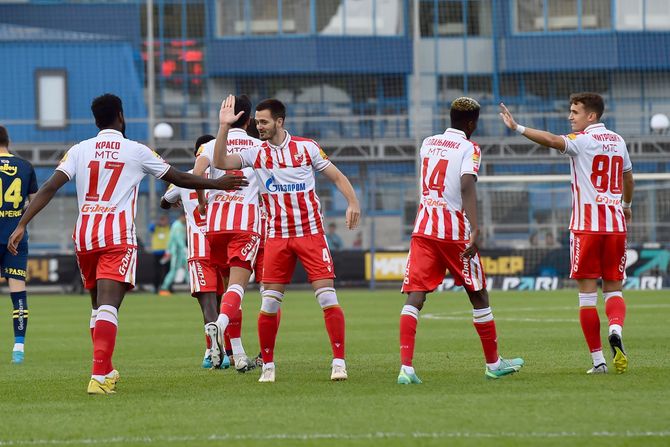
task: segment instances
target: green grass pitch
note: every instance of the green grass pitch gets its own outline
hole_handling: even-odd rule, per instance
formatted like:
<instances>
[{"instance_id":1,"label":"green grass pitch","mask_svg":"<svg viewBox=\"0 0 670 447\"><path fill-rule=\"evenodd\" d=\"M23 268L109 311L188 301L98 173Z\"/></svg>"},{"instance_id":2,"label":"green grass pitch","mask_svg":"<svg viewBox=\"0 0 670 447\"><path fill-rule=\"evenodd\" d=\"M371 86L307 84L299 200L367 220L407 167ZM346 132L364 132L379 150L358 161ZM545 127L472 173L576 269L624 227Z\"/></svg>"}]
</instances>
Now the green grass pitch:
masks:
<instances>
[{"instance_id":1,"label":"green grass pitch","mask_svg":"<svg viewBox=\"0 0 670 447\"><path fill-rule=\"evenodd\" d=\"M258 372L210 371L199 368L205 344L198 305L186 294L163 298L142 294L128 295L120 313L120 328L114 361L122 376L115 396L88 396L85 389L90 375L91 345L88 329L89 301L87 296L29 296L30 318L25 365L10 365L12 342L9 299L4 300L4 321L0 326L0 446L49 445L184 445L362 446L525 445L670 445L669 339L670 291L627 292L628 316L623 334L631 365L626 375L586 376L591 361L579 327L576 291L491 293L502 356L522 356L527 364L520 373L497 381L485 380L481 346L472 324L470 306L464 293L431 294L419 321L415 365L424 385L400 386L395 383L398 371L398 318L405 297L395 291L340 290L339 297L347 317L347 382L330 383L330 352L321 312L311 292L290 290L286 296L276 352L277 383L257 384ZM248 353L258 353L255 323L260 296L256 290L246 295L243 339ZM607 327L600 302L603 338Z\"/></svg>"}]
</instances>

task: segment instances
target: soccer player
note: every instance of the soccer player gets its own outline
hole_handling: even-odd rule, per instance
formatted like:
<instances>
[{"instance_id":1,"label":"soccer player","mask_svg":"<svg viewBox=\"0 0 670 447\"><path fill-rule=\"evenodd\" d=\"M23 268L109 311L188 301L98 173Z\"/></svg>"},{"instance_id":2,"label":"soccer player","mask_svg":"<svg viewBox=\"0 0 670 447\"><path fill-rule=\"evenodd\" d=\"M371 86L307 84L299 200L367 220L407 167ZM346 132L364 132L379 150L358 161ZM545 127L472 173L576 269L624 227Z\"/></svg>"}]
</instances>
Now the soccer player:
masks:
<instances>
[{"instance_id":1,"label":"soccer player","mask_svg":"<svg viewBox=\"0 0 670 447\"><path fill-rule=\"evenodd\" d=\"M408 295L400 316L400 347L401 369L397 380L397 384L417 384L421 382L413 367L413 360L416 332L419 314L426 300L426 295L443 282L446 269L451 272L456 284L464 286L473 307L473 321L482 345L486 362L485 376L494 379L519 371L525 362L520 358L504 359L499 356L495 321L489 300L484 272L478 252L477 239L480 233L477 214L476 183L480 162L481 152L477 144L469 139L477 127L480 105L473 98L461 97L453 100L450 111L451 125L444 133L425 138L420 149L422 171L421 176L422 191L414 229L412 234L402 292Z\"/></svg>"},{"instance_id":2,"label":"soccer player","mask_svg":"<svg viewBox=\"0 0 670 447\"><path fill-rule=\"evenodd\" d=\"M620 374L626 371L628 363L622 340L622 332L626 311L622 290L626 261L626 225L632 218L631 205L633 197L634 183L630 158L623 138L607 128L600 121L604 111L603 97L595 93L579 93L571 95L569 119L573 133L561 136L517 124L508 109L501 103L501 117L506 126L538 144L556 149L570 157L572 197L572 215L570 223L570 233L571 277L577 280L579 291L579 313L581 326L594 363L588 374L606 374L608 369L602 350L599 315L596 307L598 280L602 278L602 290L605 303L605 311L609 321L608 339L613 355L615 370Z\"/></svg>"},{"instance_id":3,"label":"soccer player","mask_svg":"<svg viewBox=\"0 0 670 447\"><path fill-rule=\"evenodd\" d=\"M28 307L26 289L26 275L28 248L28 236L27 232L18 242L17 253L12 253L7 251L8 238L17 225L23 213L27 202L32 200L38 188L34 169L28 161L13 155L9 152L9 136L5 127L0 126L0 266L2 277L7 279L13 306L14 347L12 353L12 363L17 364L23 363L25 338L28 322Z\"/></svg>"},{"instance_id":4,"label":"soccer player","mask_svg":"<svg viewBox=\"0 0 670 447\"><path fill-rule=\"evenodd\" d=\"M226 291L221 301L220 311L215 323L208 324L205 329L210 339L212 364L217 365L224 359L223 340L227 334L232 350L232 362L238 372L245 372L255 367L256 363L246 355L241 339L242 310L241 305L251 274L254 270L257 253L261 243L262 228L266 223L261 220L259 201L259 180L253 170L249 168L243 171L249 182L248 186L238 191L210 193L206 201L199 191L202 211L206 204L208 225L207 237L212 249L212 261L223 274L228 278ZM260 141L251 137L246 133L251 113L251 102L247 96L241 95L235 103L236 111L242 113L228 134L227 149L232 153L240 153L260 144ZM215 144L214 140L204 145L198 156L193 171L195 175L202 175L209 166L211 178L217 178L225 173L213 166ZM262 272L257 268L256 273L259 283L262 278Z\"/></svg>"},{"instance_id":5,"label":"soccer player","mask_svg":"<svg viewBox=\"0 0 670 447\"><path fill-rule=\"evenodd\" d=\"M320 203L315 191L315 171L323 173L340 191L349 203L346 212L346 227L355 229L360 219L360 205L350 182L331 162L315 141L290 135L284 128L285 106L277 99L267 99L257 105L255 117L262 144L234 154L228 154L227 141L230 128L243 114L236 112L236 99L230 94L223 103L219 114L220 125L215 144L214 165L221 169L255 168L265 189L261 193L270 218L263 267L264 288L258 323L259 340L264 364L259 382L275 382L274 348L278 328L277 321L286 286L291 281L297 258L301 261L306 270L318 301L322 309L333 355L331 380L346 380L348 376L345 361L345 319L334 288L334 269L331 255L326 241Z\"/></svg>"},{"instance_id":6,"label":"soccer player","mask_svg":"<svg viewBox=\"0 0 670 447\"><path fill-rule=\"evenodd\" d=\"M95 323L92 335L94 344L92 376L88 386L88 394L110 394L115 392L118 373L112 366L112 357L116 340L118 321L118 310L128 289L134 287L137 253L135 222L136 203L140 182L147 173L181 187L192 188L233 189L247 185L244 177L229 175L215 180L205 179L174 169L148 147L124 137L125 123L121 99L110 93L93 99L91 107L99 132L96 137L83 141L69 149L51 177L38 191L8 241L8 250L16 256L27 225L37 213L47 205L57 191L68 181L76 177L79 214L73 235L76 255L84 285L91 293Z\"/></svg>"},{"instance_id":7,"label":"soccer player","mask_svg":"<svg viewBox=\"0 0 670 447\"><path fill-rule=\"evenodd\" d=\"M159 295L164 296L169 296L172 294L171 289L176 277L177 271L187 265L186 246L186 216L181 216L173 222L170 228L169 238L166 253L169 257L170 261L170 268L162 283Z\"/></svg>"},{"instance_id":8,"label":"soccer player","mask_svg":"<svg viewBox=\"0 0 670 447\"><path fill-rule=\"evenodd\" d=\"M224 290L224 283L223 278L219 271L210 261L211 251L206 238L207 223L206 216L199 213L197 195L196 191L171 185L161 200L161 208L166 209L181 204L186 218L189 280L192 296L197 299L200 306L205 324L213 322L217 319L220 298ZM206 349L202 364L203 368L212 369L212 364L210 352L211 347L209 338L206 334ZM215 138L210 135L203 135L196 141L194 153L196 154L202 145ZM224 358L221 367L226 368L230 365L229 360Z\"/></svg>"}]
</instances>

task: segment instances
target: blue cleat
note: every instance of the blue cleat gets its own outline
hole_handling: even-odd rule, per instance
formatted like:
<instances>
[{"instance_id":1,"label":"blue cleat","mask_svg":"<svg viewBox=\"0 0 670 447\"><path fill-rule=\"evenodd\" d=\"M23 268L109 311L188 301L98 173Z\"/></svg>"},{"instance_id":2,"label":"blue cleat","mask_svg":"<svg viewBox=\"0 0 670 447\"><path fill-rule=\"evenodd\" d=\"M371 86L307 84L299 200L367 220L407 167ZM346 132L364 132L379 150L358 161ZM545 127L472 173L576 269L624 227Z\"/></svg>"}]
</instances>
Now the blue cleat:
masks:
<instances>
[{"instance_id":1,"label":"blue cleat","mask_svg":"<svg viewBox=\"0 0 670 447\"><path fill-rule=\"evenodd\" d=\"M210 369L212 368L212 364L211 357L209 356L205 356L203 359L202 364L202 368L206 369Z\"/></svg>"},{"instance_id":2,"label":"blue cleat","mask_svg":"<svg viewBox=\"0 0 670 447\"><path fill-rule=\"evenodd\" d=\"M224 356L220 366L219 365L219 369L228 369L231 365L230 357L228 355L224 354Z\"/></svg>"},{"instance_id":3,"label":"blue cleat","mask_svg":"<svg viewBox=\"0 0 670 447\"><path fill-rule=\"evenodd\" d=\"M24 352L22 351L13 351L12 354L12 363L15 364L22 364L24 360Z\"/></svg>"},{"instance_id":4,"label":"blue cleat","mask_svg":"<svg viewBox=\"0 0 670 447\"><path fill-rule=\"evenodd\" d=\"M414 373L409 373L407 372L403 369L401 369L399 375L397 379L397 383L400 384L404 385L413 384L421 384L422 382L418 376Z\"/></svg>"},{"instance_id":5,"label":"blue cleat","mask_svg":"<svg viewBox=\"0 0 670 447\"><path fill-rule=\"evenodd\" d=\"M485 377L492 379L498 379L504 376L512 374L519 371L524 365L524 360L520 358L506 359L501 358L499 367L497 369L493 370L486 367L485 372Z\"/></svg>"}]
</instances>

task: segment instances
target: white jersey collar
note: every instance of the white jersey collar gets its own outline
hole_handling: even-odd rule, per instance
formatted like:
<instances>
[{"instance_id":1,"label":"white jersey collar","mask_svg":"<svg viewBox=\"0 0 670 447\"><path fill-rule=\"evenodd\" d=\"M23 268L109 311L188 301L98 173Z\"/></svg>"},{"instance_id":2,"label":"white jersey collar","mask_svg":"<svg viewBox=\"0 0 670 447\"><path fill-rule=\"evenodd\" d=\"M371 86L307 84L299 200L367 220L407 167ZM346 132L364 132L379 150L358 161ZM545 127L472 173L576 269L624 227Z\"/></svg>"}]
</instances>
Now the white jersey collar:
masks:
<instances>
[{"instance_id":1,"label":"white jersey collar","mask_svg":"<svg viewBox=\"0 0 670 447\"><path fill-rule=\"evenodd\" d=\"M449 128L443 133L445 134L449 133L453 133L463 137L465 139L467 139L466 135L463 131L453 128Z\"/></svg>"},{"instance_id":2,"label":"white jersey collar","mask_svg":"<svg viewBox=\"0 0 670 447\"><path fill-rule=\"evenodd\" d=\"M98 136L103 135L110 135L110 134L122 137L123 139L123 134L120 132L116 130L112 129L102 129L98 134Z\"/></svg>"},{"instance_id":3,"label":"white jersey collar","mask_svg":"<svg viewBox=\"0 0 670 447\"><path fill-rule=\"evenodd\" d=\"M285 131L286 135L285 138L280 145L276 146L269 142L269 139L267 142L268 146L272 149L277 150L281 150L285 148L288 144L291 138L291 135L287 132L289 131Z\"/></svg>"},{"instance_id":4,"label":"white jersey collar","mask_svg":"<svg viewBox=\"0 0 670 447\"><path fill-rule=\"evenodd\" d=\"M590 131L600 128L605 128L605 125L602 123L596 123L588 126L584 129L584 133L588 133Z\"/></svg>"}]
</instances>

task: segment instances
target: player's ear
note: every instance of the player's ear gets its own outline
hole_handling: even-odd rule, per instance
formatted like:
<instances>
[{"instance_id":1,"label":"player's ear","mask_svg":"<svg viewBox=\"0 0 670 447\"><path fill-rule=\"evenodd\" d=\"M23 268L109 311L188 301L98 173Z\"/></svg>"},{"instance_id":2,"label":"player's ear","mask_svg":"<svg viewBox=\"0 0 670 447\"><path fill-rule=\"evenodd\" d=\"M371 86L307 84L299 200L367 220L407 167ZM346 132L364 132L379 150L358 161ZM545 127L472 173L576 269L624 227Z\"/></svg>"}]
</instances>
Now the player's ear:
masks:
<instances>
[{"instance_id":1,"label":"player's ear","mask_svg":"<svg viewBox=\"0 0 670 447\"><path fill-rule=\"evenodd\" d=\"M280 117L275 121L277 122L277 126L282 127L283 129L284 119L285 118Z\"/></svg>"}]
</instances>

